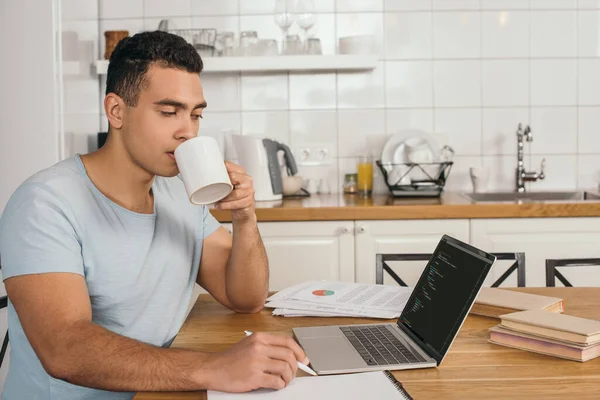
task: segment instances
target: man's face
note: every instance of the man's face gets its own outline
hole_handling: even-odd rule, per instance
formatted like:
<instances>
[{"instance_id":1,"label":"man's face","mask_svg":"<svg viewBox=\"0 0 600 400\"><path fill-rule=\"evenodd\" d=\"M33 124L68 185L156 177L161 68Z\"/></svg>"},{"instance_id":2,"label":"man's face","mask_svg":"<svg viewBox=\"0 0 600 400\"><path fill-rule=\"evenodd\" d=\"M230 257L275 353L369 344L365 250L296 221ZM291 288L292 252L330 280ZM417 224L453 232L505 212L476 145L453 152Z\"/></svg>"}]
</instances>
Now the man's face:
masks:
<instances>
[{"instance_id":1,"label":"man's face","mask_svg":"<svg viewBox=\"0 0 600 400\"><path fill-rule=\"evenodd\" d=\"M174 68L163 68L152 65L149 69L146 77L148 85L140 90L138 101L136 107L127 107L123 120L123 141L128 152L136 163L146 170L154 175L163 176L174 176L179 173L173 153L176 147L186 140L197 136L199 125L199 120L206 105L200 80L199 75Z\"/></svg>"}]
</instances>

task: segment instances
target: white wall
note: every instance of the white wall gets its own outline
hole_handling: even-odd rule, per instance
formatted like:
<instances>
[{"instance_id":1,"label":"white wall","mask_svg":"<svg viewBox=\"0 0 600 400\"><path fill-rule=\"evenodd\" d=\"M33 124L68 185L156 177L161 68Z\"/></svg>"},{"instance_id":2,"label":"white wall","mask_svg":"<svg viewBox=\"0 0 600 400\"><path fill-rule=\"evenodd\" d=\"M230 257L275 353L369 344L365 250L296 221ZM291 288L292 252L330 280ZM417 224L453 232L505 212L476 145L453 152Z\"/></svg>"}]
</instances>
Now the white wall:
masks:
<instances>
[{"instance_id":1,"label":"white wall","mask_svg":"<svg viewBox=\"0 0 600 400\"><path fill-rule=\"evenodd\" d=\"M58 161L59 157L58 124L59 119L58 96L58 87L55 82L55 30L58 22L57 1L15 0L2 0L0 4L0 53L2 57L0 64L0 87L2 91L0 98L0 214L12 193L21 182L33 173Z\"/></svg>"},{"instance_id":2,"label":"white wall","mask_svg":"<svg viewBox=\"0 0 600 400\"><path fill-rule=\"evenodd\" d=\"M354 170L357 155L367 147L378 155L387 137L401 129L417 128L436 133L455 148L458 156L447 187L452 190L471 190L468 167L482 165L492 167L491 186L496 189L513 189L516 152L515 128L519 122L531 123L534 139L526 158L528 167L538 170L542 156L547 159L546 181L531 183L531 189L596 188L600 175L600 0L314 0L319 12L317 24L311 32L321 38L326 53L334 53L339 36L364 33L376 34L381 50L381 60L374 72L311 74L228 74L203 76L208 105L201 129L229 129L284 140L294 148L319 144L329 147L335 157L332 166L300 168L303 175L329 177L333 188L339 188L343 174ZM155 0L98 0L98 19L72 25L86 35L98 29L96 39L98 57L104 53L103 31L111 29L127 29L132 33L146 29L156 29L161 18L170 18L178 28L214 27L225 30L257 30L260 37L280 38L281 34L272 17L274 0L177 0L166 2ZM106 127L98 101L89 103L98 79L93 78L66 87L69 113L79 116L71 132L90 134ZM376 178L376 190L385 191L382 179Z\"/></svg>"}]
</instances>

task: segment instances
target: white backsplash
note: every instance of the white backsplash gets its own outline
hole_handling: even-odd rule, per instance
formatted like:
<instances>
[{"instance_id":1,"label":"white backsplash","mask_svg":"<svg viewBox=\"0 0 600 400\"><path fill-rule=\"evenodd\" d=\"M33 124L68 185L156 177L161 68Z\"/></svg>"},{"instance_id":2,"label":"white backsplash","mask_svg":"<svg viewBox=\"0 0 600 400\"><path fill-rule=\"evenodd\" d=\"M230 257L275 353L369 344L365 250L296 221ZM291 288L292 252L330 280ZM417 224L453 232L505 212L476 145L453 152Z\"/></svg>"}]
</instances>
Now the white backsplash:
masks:
<instances>
[{"instance_id":1,"label":"white backsplash","mask_svg":"<svg viewBox=\"0 0 600 400\"><path fill-rule=\"evenodd\" d=\"M319 13L317 23L311 33L321 38L325 54L334 54L338 37L355 34L376 35L381 62L371 72L267 74L202 74L206 99L209 104L200 132L213 135L226 130L285 141L293 150L327 148L328 164L316 167L302 166L299 172L307 178L329 178L332 189L340 190L344 174L355 171L356 157L368 150L377 158L386 140L395 132L412 128L432 132L442 144L450 144L456 151L455 163L447 185L447 190L472 190L468 171L471 166L490 167L489 189L513 190L516 161L516 124L531 124L534 140L526 149L526 168L538 170L542 157L546 159L546 180L529 184L530 189L594 188L600 179L600 0L314 0ZM94 57L103 57L105 29L127 29L132 33L157 27L161 18L169 18L177 28L213 27L231 31L257 30L260 37L282 38L272 16L274 0L125 0L63 0L63 31L77 31L79 42L66 43L65 55L78 52L80 61L91 63ZM106 128L101 101L105 82L86 70L79 77L65 76L65 129L69 135L92 135ZM87 151L87 140L75 138L67 141L67 154ZM388 191L376 170L375 191Z\"/></svg>"}]
</instances>

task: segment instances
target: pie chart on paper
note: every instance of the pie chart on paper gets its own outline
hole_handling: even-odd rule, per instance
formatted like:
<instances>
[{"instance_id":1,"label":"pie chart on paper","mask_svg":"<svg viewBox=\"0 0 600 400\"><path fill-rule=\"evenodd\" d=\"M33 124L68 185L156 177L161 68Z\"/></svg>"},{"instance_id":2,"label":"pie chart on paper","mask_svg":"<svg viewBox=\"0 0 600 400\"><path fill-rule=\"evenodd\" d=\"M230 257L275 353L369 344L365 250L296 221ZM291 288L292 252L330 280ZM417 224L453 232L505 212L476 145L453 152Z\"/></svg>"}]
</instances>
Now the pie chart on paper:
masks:
<instances>
[{"instance_id":1,"label":"pie chart on paper","mask_svg":"<svg viewBox=\"0 0 600 400\"><path fill-rule=\"evenodd\" d=\"M330 296L335 294L335 292L331 290L316 290L312 292L313 295L318 296Z\"/></svg>"}]
</instances>

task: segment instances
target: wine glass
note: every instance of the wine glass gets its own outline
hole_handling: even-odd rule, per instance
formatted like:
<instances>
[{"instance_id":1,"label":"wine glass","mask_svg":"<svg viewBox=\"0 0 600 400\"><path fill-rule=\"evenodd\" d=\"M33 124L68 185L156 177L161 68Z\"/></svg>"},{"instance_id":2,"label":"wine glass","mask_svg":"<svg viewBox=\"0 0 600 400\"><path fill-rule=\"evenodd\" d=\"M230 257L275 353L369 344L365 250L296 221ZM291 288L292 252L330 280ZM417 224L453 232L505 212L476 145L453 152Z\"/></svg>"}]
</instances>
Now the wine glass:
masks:
<instances>
[{"instance_id":1,"label":"wine glass","mask_svg":"<svg viewBox=\"0 0 600 400\"><path fill-rule=\"evenodd\" d=\"M315 12L315 8L313 0L298 0L296 7L296 21L299 27L304 30L304 38L305 48L308 41L308 30L314 26L316 22L317 17Z\"/></svg>"},{"instance_id":2,"label":"wine glass","mask_svg":"<svg viewBox=\"0 0 600 400\"><path fill-rule=\"evenodd\" d=\"M283 48L286 36L287 36L288 30L294 22L294 9L293 0L277 0L275 4L274 13L274 19L276 23L280 28L283 32L282 49L283 54Z\"/></svg>"}]
</instances>

